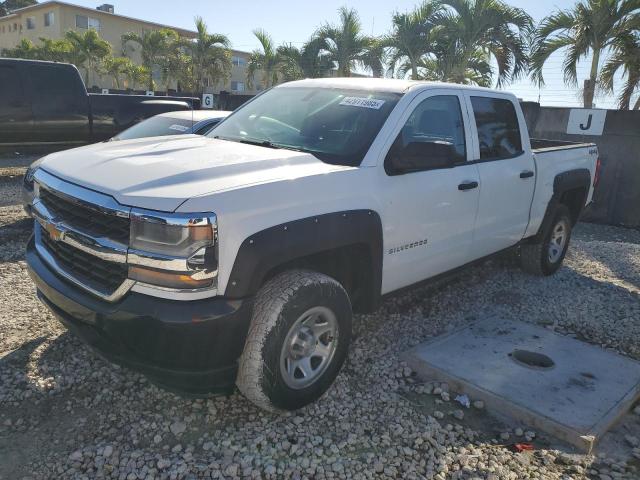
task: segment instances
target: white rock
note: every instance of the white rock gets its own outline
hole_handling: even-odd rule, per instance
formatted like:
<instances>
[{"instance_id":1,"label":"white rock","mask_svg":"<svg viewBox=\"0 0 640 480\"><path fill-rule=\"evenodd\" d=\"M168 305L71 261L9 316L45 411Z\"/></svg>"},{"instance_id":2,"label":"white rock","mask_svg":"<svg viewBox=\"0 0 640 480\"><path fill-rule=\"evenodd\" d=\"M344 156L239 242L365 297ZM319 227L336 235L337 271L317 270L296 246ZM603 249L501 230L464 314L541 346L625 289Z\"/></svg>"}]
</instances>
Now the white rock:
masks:
<instances>
[{"instance_id":1,"label":"white rock","mask_svg":"<svg viewBox=\"0 0 640 480\"><path fill-rule=\"evenodd\" d=\"M69 459L73 461L82 461L83 457L83 456L82 452L78 450L79 451L75 451L69 455Z\"/></svg>"},{"instance_id":2,"label":"white rock","mask_svg":"<svg viewBox=\"0 0 640 480\"><path fill-rule=\"evenodd\" d=\"M186 431L186 425L185 423L180 421L176 421L170 425L170 431L176 436L180 435Z\"/></svg>"}]
</instances>

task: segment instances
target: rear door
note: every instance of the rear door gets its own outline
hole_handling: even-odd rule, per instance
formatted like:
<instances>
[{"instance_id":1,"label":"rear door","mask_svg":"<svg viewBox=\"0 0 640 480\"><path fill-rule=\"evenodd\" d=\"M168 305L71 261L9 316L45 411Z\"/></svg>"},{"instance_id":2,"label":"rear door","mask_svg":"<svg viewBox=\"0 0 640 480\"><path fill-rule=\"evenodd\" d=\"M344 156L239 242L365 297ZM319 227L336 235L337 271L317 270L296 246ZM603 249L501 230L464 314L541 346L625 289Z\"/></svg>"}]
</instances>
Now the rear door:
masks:
<instances>
[{"instance_id":1,"label":"rear door","mask_svg":"<svg viewBox=\"0 0 640 480\"><path fill-rule=\"evenodd\" d=\"M480 258L514 245L522 239L527 226L535 187L535 164L528 140L528 134L519 127L525 124L521 111L514 103L511 96L488 92L467 92L465 94L472 121L471 125L474 144L474 163L478 166L481 188L472 250L474 258Z\"/></svg>"},{"instance_id":2,"label":"rear door","mask_svg":"<svg viewBox=\"0 0 640 480\"><path fill-rule=\"evenodd\" d=\"M34 118L34 135L35 141L54 144L84 144L89 142L90 138L89 111L89 103L83 83L76 69L67 65L43 64L31 64L26 67L31 91L32 107Z\"/></svg>"},{"instance_id":3,"label":"rear door","mask_svg":"<svg viewBox=\"0 0 640 480\"><path fill-rule=\"evenodd\" d=\"M30 142L33 128L33 121L30 102L24 90L23 80L18 65L2 64L0 67L0 144L19 144Z\"/></svg>"},{"instance_id":4,"label":"rear door","mask_svg":"<svg viewBox=\"0 0 640 480\"><path fill-rule=\"evenodd\" d=\"M469 129L464 126L469 123L464 97L460 91L453 89L431 89L417 95L401 118L382 153L385 168L379 168L381 185L378 191L381 197L384 234L383 293L395 290L462 265L469 261L473 232L479 197L479 178L477 166L468 162L472 146ZM389 162L395 148L405 147L411 143L435 141L451 143L455 150L455 162L447 167L397 174L389 171Z\"/></svg>"}]
</instances>

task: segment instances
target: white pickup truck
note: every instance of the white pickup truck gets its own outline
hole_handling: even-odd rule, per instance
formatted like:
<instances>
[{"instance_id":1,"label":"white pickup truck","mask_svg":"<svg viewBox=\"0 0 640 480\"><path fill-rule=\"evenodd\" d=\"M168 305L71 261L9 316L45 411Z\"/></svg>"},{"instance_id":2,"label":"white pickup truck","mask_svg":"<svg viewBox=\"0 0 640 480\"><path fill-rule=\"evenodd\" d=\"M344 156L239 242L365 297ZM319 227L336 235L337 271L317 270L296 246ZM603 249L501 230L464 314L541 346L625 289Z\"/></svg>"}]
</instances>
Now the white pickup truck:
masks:
<instances>
[{"instance_id":1,"label":"white pickup truck","mask_svg":"<svg viewBox=\"0 0 640 480\"><path fill-rule=\"evenodd\" d=\"M35 171L34 235L27 249L28 266L42 301L68 326L107 358L142 371L154 381L173 389L201 393L238 387L250 400L267 409L296 409L318 398L332 383L346 357L350 341L352 313L375 310L382 296L516 246L526 271L547 276L561 267L573 226L591 197L598 173L596 145L536 141L532 148L518 100L509 93L454 85L383 79L319 79L291 82L266 91L236 111L206 137L152 138L99 144L49 155Z\"/></svg>"}]
</instances>

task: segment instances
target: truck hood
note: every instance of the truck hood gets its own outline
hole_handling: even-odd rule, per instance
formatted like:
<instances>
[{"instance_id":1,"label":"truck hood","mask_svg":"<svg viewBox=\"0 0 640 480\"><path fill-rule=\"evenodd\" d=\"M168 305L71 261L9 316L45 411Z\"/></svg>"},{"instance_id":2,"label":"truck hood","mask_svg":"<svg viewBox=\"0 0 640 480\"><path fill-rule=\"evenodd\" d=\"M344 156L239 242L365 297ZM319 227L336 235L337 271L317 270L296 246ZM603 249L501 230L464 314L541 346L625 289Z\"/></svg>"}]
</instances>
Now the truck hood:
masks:
<instances>
[{"instance_id":1,"label":"truck hood","mask_svg":"<svg viewBox=\"0 0 640 480\"><path fill-rule=\"evenodd\" d=\"M43 160L40 167L48 172L72 183L113 196L120 204L168 212L174 211L187 199L203 195L257 184L327 173L355 168L323 163L312 155L283 149L276 149L190 135L176 137L159 137L102 143L51 154Z\"/></svg>"}]
</instances>

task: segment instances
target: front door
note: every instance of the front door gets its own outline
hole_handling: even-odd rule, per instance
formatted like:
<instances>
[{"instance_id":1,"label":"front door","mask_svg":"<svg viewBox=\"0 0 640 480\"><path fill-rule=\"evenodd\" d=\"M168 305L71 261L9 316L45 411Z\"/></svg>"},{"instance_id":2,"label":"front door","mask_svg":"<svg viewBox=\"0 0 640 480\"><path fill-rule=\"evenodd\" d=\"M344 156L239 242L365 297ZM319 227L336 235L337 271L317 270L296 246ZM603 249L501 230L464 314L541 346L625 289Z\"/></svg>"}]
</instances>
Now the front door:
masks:
<instances>
[{"instance_id":1,"label":"front door","mask_svg":"<svg viewBox=\"0 0 640 480\"><path fill-rule=\"evenodd\" d=\"M473 245L474 257L480 258L517 244L522 239L528 224L530 211L535 185L535 163L528 144L528 136L523 136L519 125L524 125L524 118L519 118L514 104L508 95L502 98L498 93L470 92L466 96L473 121L471 126L475 142L475 155L480 177L481 189Z\"/></svg>"},{"instance_id":2,"label":"front door","mask_svg":"<svg viewBox=\"0 0 640 480\"><path fill-rule=\"evenodd\" d=\"M477 165L467 163L471 142L466 123L468 119L464 98L457 89L428 90L416 98L402 117L392 137L392 143L385 148L386 156L384 168L379 167L381 203L384 231L383 284L382 292L387 293L462 265L469 261L473 231L480 190ZM395 149L419 142L434 142L451 146L454 153L453 163L448 166L437 167L398 174L390 168L391 157Z\"/></svg>"}]
</instances>

